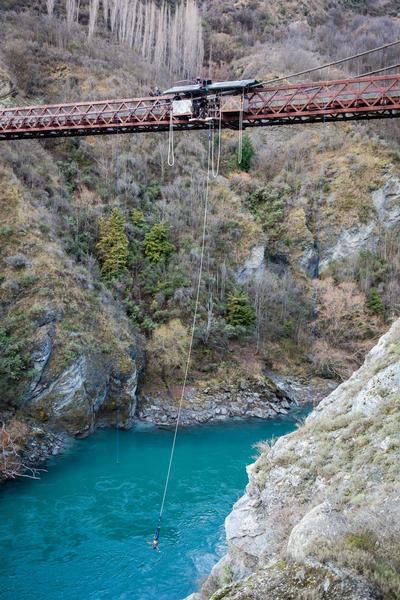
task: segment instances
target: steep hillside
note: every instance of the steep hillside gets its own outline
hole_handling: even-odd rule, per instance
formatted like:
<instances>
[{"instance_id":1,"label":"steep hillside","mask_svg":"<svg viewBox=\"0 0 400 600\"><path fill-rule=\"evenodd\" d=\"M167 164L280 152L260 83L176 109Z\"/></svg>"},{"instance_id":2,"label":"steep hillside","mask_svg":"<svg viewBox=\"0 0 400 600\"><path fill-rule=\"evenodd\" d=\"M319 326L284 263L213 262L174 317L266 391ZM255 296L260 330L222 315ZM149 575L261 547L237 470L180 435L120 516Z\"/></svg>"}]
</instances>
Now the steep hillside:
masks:
<instances>
[{"instance_id":1,"label":"steep hillside","mask_svg":"<svg viewBox=\"0 0 400 600\"><path fill-rule=\"evenodd\" d=\"M369 353L362 367L320 404L297 431L279 439L273 446L261 445L259 459L248 468L249 482L245 494L235 505L225 524L229 553L217 565L200 593L190 596L191 600L207 598L220 599L260 599L288 600L292 598L325 598L329 600L348 598L360 600L384 598L394 600L400 595L399 496L400 350L400 321L396 321L390 330Z\"/></svg>"}]
</instances>

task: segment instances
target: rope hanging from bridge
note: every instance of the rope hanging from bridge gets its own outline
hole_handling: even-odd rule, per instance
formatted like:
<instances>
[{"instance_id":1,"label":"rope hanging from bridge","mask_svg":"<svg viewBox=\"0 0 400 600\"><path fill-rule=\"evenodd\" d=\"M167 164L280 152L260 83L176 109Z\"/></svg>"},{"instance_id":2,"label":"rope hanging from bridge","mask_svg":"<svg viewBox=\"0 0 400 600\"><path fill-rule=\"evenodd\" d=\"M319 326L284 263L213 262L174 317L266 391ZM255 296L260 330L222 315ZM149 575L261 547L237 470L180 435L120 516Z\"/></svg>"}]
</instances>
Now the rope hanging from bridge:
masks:
<instances>
[{"instance_id":1,"label":"rope hanging from bridge","mask_svg":"<svg viewBox=\"0 0 400 600\"><path fill-rule=\"evenodd\" d=\"M237 161L239 165L241 165L243 156L243 126L244 104L244 92L243 92L240 100L239 121L239 130L238 153L238 157Z\"/></svg>"},{"instance_id":2,"label":"rope hanging from bridge","mask_svg":"<svg viewBox=\"0 0 400 600\"><path fill-rule=\"evenodd\" d=\"M170 480L182 410L191 362L195 331L198 314L205 249L208 209L210 172L215 179L219 171L221 146L222 112L220 106L219 114L218 143L218 153L217 164L215 168L214 144L215 138L214 122L209 125L208 136L207 170L204 203L203 224L202 231L200 260L194 310L188 352L185 365L183 381L180 396L172 443L157 524L152 544L153 548L157 550L161 529L161 524L164 513L167 494ZM243 127L244 105L244 90L240 99L238 123L239 134L238 157L238 163L241 164L243 157ZM372 50L316 68L271 81L278 81L335 65L350 59L365 55L378 50L398 44L400 40ZM169 117L168 164L173 167L175 161L174 152L173 110L171 106ZM319 229L319 202L317 208L317 229ZM325 113L322 122L326 124ZM322 177L319 185L322 186Z\"/></svg>"},{"instance_id":3,"label":"rope hanging from bridge","mask_svg":"<svg viewBox=\"0 0 400 600\"><path fill-rule=\"evenodd\" d=\"M173 112L172 107L171 105L170 112L169 124L168 145L168 165L172 167L175 163L174 146L174 140L173 117Z\"/></svg>"},{"instance_id":4,"label":"rope hanging from bridge","mask_svg":"<svg viewBox=\"0 0 400 600\"><path fill-rule=\"evenodd\" d=\"M158 521L153 540L153 548L158 549L158 540L160 535L161 523L165 507L165 503L170 480L172 467L181 415L187 384L191 361L195 331L197 321L199 306L204 260L207 225L211 163L212 134L210 125L208 136L207 172L204 199L204 206L202 227L201 244L200 260L195 300L195 305L191 329L189 345L179 403L173 438L165 482L163 492Z\"/></svg>"},{"instance_id":5,"label":"rope hanging from bridge","mask_svg":"<svg viewBox=\"0 0 400 600\"><path fill-rule=\"evenodd\" d=\"M215 131L214 126L212 130L211 149L211 169L212 175L214 179L218 176L220 167L221 147L222 122L222 111L220 105L219 109L218 128L218 144L217 157L216 168L215 165L214 155L215 135Z\"/></svg>"}]
</instances>

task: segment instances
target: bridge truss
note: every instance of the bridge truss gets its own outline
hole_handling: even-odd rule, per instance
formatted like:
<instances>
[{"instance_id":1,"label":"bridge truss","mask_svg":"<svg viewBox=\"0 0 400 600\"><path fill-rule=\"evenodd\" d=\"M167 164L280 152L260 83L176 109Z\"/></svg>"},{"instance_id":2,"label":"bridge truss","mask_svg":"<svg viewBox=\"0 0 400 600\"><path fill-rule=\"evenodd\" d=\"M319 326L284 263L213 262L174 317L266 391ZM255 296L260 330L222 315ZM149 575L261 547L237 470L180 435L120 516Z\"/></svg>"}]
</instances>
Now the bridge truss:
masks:
<instances>
[{"instance_id":1,"label":"bridge truss","mask_svg":"<svg viewBox=\"0 0 400 600\"><path fill-rule=\"evenodd\" d=\"M172 125L175 131L207 129L211 120L218 123L221 118L221 128L238 129L242 120L244 128L253 127L340 121L392 118L400 116L400 73L320 82L297 83L268 87L255 88L243 95L206 96L206 101L215 107L208 115L210 120L191 119L189 114L174 114L174 97L166 95L130 99L4 108L0 108L0 140L49 138L56 137L168 131Z\"/></svg>"}]
</instances>

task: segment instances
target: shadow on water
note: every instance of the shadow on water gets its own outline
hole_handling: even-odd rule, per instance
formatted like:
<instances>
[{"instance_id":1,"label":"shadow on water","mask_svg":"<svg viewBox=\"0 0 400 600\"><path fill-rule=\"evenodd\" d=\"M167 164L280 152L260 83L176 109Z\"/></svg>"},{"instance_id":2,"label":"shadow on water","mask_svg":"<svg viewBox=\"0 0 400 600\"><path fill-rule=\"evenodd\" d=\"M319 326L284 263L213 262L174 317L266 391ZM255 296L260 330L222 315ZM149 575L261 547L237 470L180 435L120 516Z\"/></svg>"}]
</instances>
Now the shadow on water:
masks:
<instances>
[{"instance_id":1,"label":"shadow on water","mask_svg":"<svg viewBox=\"0 0 400 600\"><path fill-rule=\"evenodd\" d=\"M287 416L267 421L234 421L184 429L179 433L174 465L160 540L161 553L154 552L149 544L156 525L173 432L140 426L130 431L119 431L118 455L114 430L100 431L88 439L77 441L67 453L53 460L40 481L21 480L5 485L0 491L0 542L2 558L0 562L0 599L5 600L75 600L79 598L94 600L180 600L196 589L198 582L204 578L225 550L223 523L233 504L242 493L247 481L245 465L252 462L256 453L253 446L258 441L281 436L293 430L297 420L308 412L310 408L303 408Z\"/></svg>"}]
</instances>

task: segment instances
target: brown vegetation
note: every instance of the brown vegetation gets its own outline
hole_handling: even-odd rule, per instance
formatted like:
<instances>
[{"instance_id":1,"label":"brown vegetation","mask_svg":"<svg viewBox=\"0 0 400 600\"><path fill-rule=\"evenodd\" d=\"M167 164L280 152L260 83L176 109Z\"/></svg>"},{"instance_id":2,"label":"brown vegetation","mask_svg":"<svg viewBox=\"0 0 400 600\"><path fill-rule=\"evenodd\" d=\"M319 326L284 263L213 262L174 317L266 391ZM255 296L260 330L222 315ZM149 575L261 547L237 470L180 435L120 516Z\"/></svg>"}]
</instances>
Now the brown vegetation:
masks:
<instances>
[{"instance_id":1,"label":"brown vegetation","mask_svg":"<svg viewBox=\"0 0 400 600\"><path fill-rule=\"evenodd\" d=\"M25 477L37 479L41 469L37 469L25 464L21 455L26 443L28 432L28 428L25 423L16 419L11 419L7 424L2 423L0 429L0 482L9 479L14 479L18 477Z\"/></svg>"}]
</instances>

